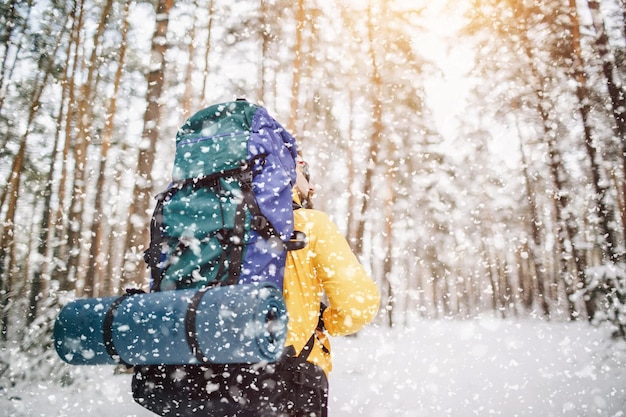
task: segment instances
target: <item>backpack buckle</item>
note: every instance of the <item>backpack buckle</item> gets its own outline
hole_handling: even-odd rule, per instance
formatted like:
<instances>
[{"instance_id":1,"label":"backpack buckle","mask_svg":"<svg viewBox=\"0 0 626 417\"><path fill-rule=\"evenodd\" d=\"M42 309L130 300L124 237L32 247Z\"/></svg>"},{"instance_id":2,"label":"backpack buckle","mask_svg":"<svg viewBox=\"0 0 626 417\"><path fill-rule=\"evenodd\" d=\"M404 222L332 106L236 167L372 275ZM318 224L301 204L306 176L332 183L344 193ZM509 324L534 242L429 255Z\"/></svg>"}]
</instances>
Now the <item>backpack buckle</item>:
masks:
<instances>
[{"instance_id":1,"label":"backpack buckle","mask_svg":"<svg viewBox=\"0 0 626 417\"><path fill-rule=\"evenodd\" d=\"M261 215L255 215L251 220L251 228L256 231L262 231L266 229L267 229L269 222L265 216Z\"/></svg>"},{"instance_id":2,"label":"backpack buckle","mask_svg":"<svg viewBox=\"0 0 626 417\"><path fill-rule=\"evenodd\" d=\"M307 384L308 380L308 379L304 372L300 370L298 370L293 373L292 382L298 385L302 386Z\"/></svg>"},{"instance_id":3,"label":"backpack buckle","mask_svg":"<svg viewBox=\"0 0 626 417\"><path fill-rule=\"evenodd\" d=\"M298 231L294 231L290 239L286 244L286 249L289 251L302 249L307 246L308 242L307 236L304 232Z\"/></svg>"}]
</instances>

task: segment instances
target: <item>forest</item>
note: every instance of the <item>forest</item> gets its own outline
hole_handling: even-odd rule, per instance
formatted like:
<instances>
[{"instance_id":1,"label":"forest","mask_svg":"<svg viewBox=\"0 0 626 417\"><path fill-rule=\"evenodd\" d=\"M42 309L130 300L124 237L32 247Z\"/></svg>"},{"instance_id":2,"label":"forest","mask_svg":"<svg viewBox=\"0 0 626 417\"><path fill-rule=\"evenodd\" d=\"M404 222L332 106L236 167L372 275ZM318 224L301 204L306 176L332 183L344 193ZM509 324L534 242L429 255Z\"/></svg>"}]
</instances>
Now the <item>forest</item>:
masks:
<instances>
[{"instance_id":1,"label":"forest","mask_svg":"<svg viewBox=\"0 0 626 417\"><path fill-rule=\"evenodd\" d=\"M395 328L414 318L531 317L609 323L617 338L626 338L626 128L626 2L622 0L449 0L445 1L321 0L8 0L0 4L0 345L0 375L18 350L39 361L52 353L50 337L53 321L61 306L73 298L108 296L148 284L148 270L143 260L155 197L170 181L176 131L191 114L212 104L242 98L264 105L296 138L303 158L310 162L316 207L331 214L381 289L382 303L378 323Z\"/></svg>"}]
</instances>

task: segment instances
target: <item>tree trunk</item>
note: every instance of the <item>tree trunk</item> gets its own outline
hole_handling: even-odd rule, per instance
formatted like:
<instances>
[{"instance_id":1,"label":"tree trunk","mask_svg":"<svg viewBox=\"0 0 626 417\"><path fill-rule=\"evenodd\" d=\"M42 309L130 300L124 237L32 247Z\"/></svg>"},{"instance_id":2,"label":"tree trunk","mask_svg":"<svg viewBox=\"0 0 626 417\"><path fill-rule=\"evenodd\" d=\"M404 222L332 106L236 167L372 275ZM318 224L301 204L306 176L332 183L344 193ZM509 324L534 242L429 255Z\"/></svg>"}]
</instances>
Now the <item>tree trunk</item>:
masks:
<instances>
[{"instance_id":1,"label":"tree trunk","mask_svg":"<svg viewBox=\"0 0 626 417\"><path fill-rule=\"evenodd\" d=\"M160 101L164 86L164 76L166 64L166 54L168 47L166 40L168 28L170 11L173 5L173 0L159 0L156 12L156 25L152 39L151 52L152 60L150 70L147 76L146 110L144 116L144 125L138 158L132 201L129 211L127 229L123 285L142 285L146 274L143 262L143 251L147 248L149 241L149 221L152 202L153 185L151 175L155 157L156 144L160 135L160 124L161 120Z\"/></svg>"},{"instance_id":2,"label":"tree trunk","mask_svg":"<svg viewBox=\"0 0 626 417\"><path fill-rule=\"evenodd\" d=\"M296 12L296 27L294 51L294 62L291 71L293 75L291 91L291 102L289 120L287 126L287 130L293 134L297 134L297 123L299 115L299 106L300 84L302 67L302 39L305 23L304 0L298 0Z\"/></svg>"},{"instance_id":3,"label":"tree trunk","mask_svg":"<svg viewBox=\"0 0 626 417\"><path fill-rule=\"evenodd\" d=\"M583 66L583 61L578 17L575 0L570 0L569 14L571 21L572 44L573 76L576 82L576 91L579 112L583 123L585 149L589 159L594 189L593 197L594 211L599 218L600 235L598 239L602 245L601 250L606 261L613 263L619 263L624 257L618 253L618 244L616 232L611 225L614 224L614 211L609 209L607 205L607 189L601 177L601 167L597 160L598 156L593 142L589 117L591 97L587 88L587 81Z\"/></svg>"},{"instance_id":4,"label":"tree trunk","mask_svg":"<svg viewBox=\"0 0 626 417\"><path fill-rule=\"evenodd\" d=\"M83 0L77 0L71 10L70 17L73 23L70 35L70 40L67 51L68 61L72 56L73 62L72 67L66 66L66 72L65 79L67 91L67 111L65 115L65 140L63 152L63 161L59 192L59 206L56 218L55 234L62 243L55 249L55 254L58 259L67 260L69 256L70 240L66 228L71 227L68 220L68 210L64 207L69 179L70 172L68 168L70 151L73 145L71 131L73 124L76 95L76 83L74 78L77 73L81 39L80 34L83 21ZM68 260L65 265L53 271L53 279L58 279L60 291L67 291L75 289L76 275L69 273Z\"/></svg>"},{"instance_id":5,"label":"tree trunk","mask_svg":"<svg viewBox=\"0 0 626 417\"><path fill-rule=\"evenodd\" d=\"M90 248L89 265L85 280L84 296L89 297L108 295L112 288L109 284L111 278L105 275L105 259L111 255L105 248L104 235L104 227L102 221L106 190L105 189L105 171L108 153L112 142L114 127L114 119L117 109L117 98L123 73L127 48L127 37L129 25L130 0L126 0L124 6L124 18L121 33L122 38L119 51L116 74L114 80L113 90L106 115L104 129L101 136L102 140L97 183L96 184L96 198L94 204L94 219L92 225L92 240Z\"/></svg>"},{"instance_id":6,"label":"tree trunk","mask_svg":"<svg viewBox=\"0 0 626 417\"><path fill-rule=\"evenodd\" d=\"M492 256L489 248L486 243L487 239L486 233L483 230L483 236L481 240L482 250L482 261L484 265L486 275L488 279L488 283L491 290L491 295L490 299L491 309L495 312L497 312L499 308L498 299L499 301L498 292L499 294L498 281L494 275L492 263Z\"/></svg>"},{"instance_id":7,"label":"tree trunk","mask_svg":"<svg viewBox=\"0 0 626 417\"><path fill-rule=\"evenodd\" d=\"M534 271L531 260L531 250L529 241L524 241L520 249L515 252L518 273L520 277L519 287L521 292L520 297L523 308L527 313L532 311L536 296L536 287L534 281L536 277Z\"/></svg>"},{"instance_id":8,"label":"tree trunk","mask_svg":"<svg viewBox=\"0 0 626 417\"><path fill-rule=\"evenodd\" d=\"M623 85L620 80L616 79L616 70L614 61L611 56L609 42L600 10L600 5L598 0L588 0L588 4L596 33L595 44L602 64L602 68L609 94L613 117L615 121L615 126L614 131L622 145L621 154L622 173L626 176L626 96ZM622 229L623 236L626 236L626 212L622 211L621 214ZM622 185L621 192L624 200L626 200L626 178L622 178Z\"/></svg>"},{"instance_id":9,"label":"tree trunk","mask_svg":"<svg viewBox=\"0 0 626 417\"><path fill-rule=\"evenodd\" d=\"M18 25L20 21L17 17L16 8L17 0L10 0L8 7L9 10L6 16L5 25L6 32L2 39L4 53L0 67L0 91L2 91L6 81L10 81L12 72L14 67L13 66L7 75L7 67L8 59L10 55L9 51L11 44L13 31L18 28ZM5 149L8 138L8 134L6 137L0 138L0 149ZM20 54L21 46L21 42L17 48L13 62L16 63ZM4 94L0 94L0 113L2 113L5 96ZM27 17L23 20L25 25L28 21L28 17L32 8L32 3L29 3L29 9Z\"/></svg>"},{"instance_id":10,"label":"tree trunk","mask_svg":"<svg viewBox=\"0 0 626 417\"><path fill-rule=\"evenodd\" d=\"M210 72L210 60L209 58L212 45L212 29L214 14L215 13L214 6L214 0L209 0L209 4L208 8L209 18L207 26L207 39L205 47L204 62L204 71L203 80L200 98L200 103L202 107L206 107L208 104L206 98L206 90L209 76Z\"/></svg>"},{"instance_id":11,"label":"tree trunk","mask_svg":"<svg viewBox=\"0 0 626 417\"><path fill-rule=\"evenodd\" d=\"M523 174L525 181L525 190L529 208L530 218L526 223L532 237L532 243L529 244L529 252L533 265L532 269L535 292L538 298L537 302L539 303L543 316L547 318L551 315L548 302L548 295L545 289L544 260L545 253L542 249L542 241L540 231L543 223L539 219L535 193L532 184L531 176L529 175L527 162L520 130L518 126L520 142L520 151Z\"/></svg>"},{"instance_id":12,"label":"tree trunk","mask_svg":"<svg viewBox=\"0 0 626 417\"><path fill-rule=\"evenodd\" d=\"M433 318L437 319L441 317L441 313L443 313L444 308L442 304L443 297L439 288L439 282L441 278L442 271L438 264L435 254L430 263L428 269L430 274L431 280L430 287L432 288L431 297L433 308ZM432 247L427 248L434 253L436 249Z\"/></svg>"},{"instance_id":13,"label":"tree trunk","mask_svg":"<svg viewBox=\"0 0 626 417\"><path fill-rule=\"evenodd\" d=\"M385 206L384 211L385 215L382 220L384 223L384 242L383 280L383 284L386 290L386 299L382 303L387 314L388 324L390 328L394 326L394 322L393 318L395 302L395 296L392 281L393 266L394 260L394 246L393 226L395 199L395 191L393 187L394 182L392 177L392 173L388 173L387 180L388 190L387 188L388 197L385 202Z\"/></svg>"},{"instance_id":14,"label":"tree trunk","mask_svg":"<svg viewBox=\"0 0 626 417\"><path fill-rule=\"evenodd\" d=\"M8 306L12 291L11 284L13 248L14 224L21 177L21 173L24 161L24 155L28 134L26 132L20 140L20 146L12 165L10 179L4 192L8 195L7 211L3 223L2 234L0 240L0 340L7 341L8 321Z\"/></svg>"},{"instance_id":15,"label":"tree trunk","mask_svg":"<svg viewBox=\"0 0 626 417\"><path fill-rule=\"evenodd\" d=\"M365 231L366 217L370 201L372 191L374 174L379 164L380 144L383 132L381 91L382 93L382 81L379 73L374 41L374 33L375 29L373 19L371 7L371 2L368 8L368 47L372 73L370 77L372 89L372 94L369 96L372 103L372 132L370 136L369 150L367 155L368 159L365 173L362 194L358 197L362 200L356 212L355 251L357 257L361 256L363 252L363 240Z\"/></svg>"},{"instance_id":16,"label":"tree trunk","mask_svg":"<svg viewBox=\"0 0 626 417\"><path fill-rule=\"evenodd\" d=\"M181 102L181 120L185 120L191 116L194 112L194 97L196 90L192 80L192 76L195 69L195 57L196 29L198 17L198 14L194 14L189 36L189 44L187 50L188 58L183 82L184 86L184 90ZM194 0L194 6L198 9L198 2Z\"/></svg>"},{"instance_id":17,"label":"tree trunk","mask_svg":"<svg viewBox=\"0 0 626 417\"><path fill-rule=\"evenodd\" d=\"M347 114L349 115L348 119L346 156L347 162L347 175L348 197L346 222L347 226L346 234L350 247L355 253L357 249L357 241L355 231L355 227L356 223L353 209L356 205L357 197L353 191L352 186L355 182L356 175L356 171L354 151L354 128L353 124L354 100L352 92L349 93Z\"/></svg>"},{"instance_id":18,"label":"tree trunk","mask_svg":"<svg viewBox=\"0 0 626 417\"><path fill-rule=\"evenodd\" d=\"M266 76L269 58L268 53L270 41L270 33L269 26L270 22L268 21L267 14L269 7L264 0L259 0L260 20L260 27L261 41L259 69L259 79L257 91L257 96L259 101L266 103L267 94L266 93Z\"/></svg>"},{"instance_id":19,"label":"tree trunk","mask_svg":"<svg viewBox=\"0 0 626 417\"><path fill-rule=\"evenodd\" d=\"M93 130L90 122L93 111L93 97L96 90L96 76L98 68L99 46L102 40L103 33L112 8L113 0L107 0L104 6L99 23L93 37L93 46L87 66L87 76L85 81L81 86L76 111L76 134L74 150L75 169L73 194L71 207L69 213L68 222L69 228L67 232L69 249L68 256L68 270L75 275L78 282L85 280L85 270L80 264L81 257L83 250L89 246L89 241L83 242L84 219L87 181L89 181L89 173L87 169L87 155L89 147L93 139ZM91 288L87 291L91 294Z\"/></svg>"},{"instance_id":20,"label":"tree trunk","mask_svg":"<svg viewBox=\"0 0 626 417\"><path fill-rule=\"evenodd\" d=\"M42 210L43 213L40 228L37 247L37 252L43 261L33 263L33 271L32 280L30 284L28 310L27 314L26 325L29 326L36 318L38 314L38 304L44 289L44 278L43 280L44 270L49 263L44 260L47 259L52 210L51 206L52 194L52 187L55 171L53 162L46 177L44 186ZM51 161L55 161L58 150L58 141L55 139L51 156Z\"/></svg>"},{"instance_id":21,"label":"tree trunk","mask_svg":"<svg viewBox=\"0 0 626 417\"><path fill-rule=\"evenodd\" d=\"M551 180L555 188L553 192L552 199L557 226L556 232L558 245L557 248L559 268L559 276L564 286L569 316L573 321L577 317L576 310L572 297L576 289L579 269L573 273L570 270L568 258L571 256L576 263L581 260L574 239L577 234L571 220L564 216L568 206L568 199L564 193L564 187L562 183L560 173L563 169L561 164L562 158L560 153L556 147L555 140L550 133L546 133L546 142L548 145L548 162L551 175ZM550 132L548 120L544 119L546 131Z\"/></svg>"}]
</instances>

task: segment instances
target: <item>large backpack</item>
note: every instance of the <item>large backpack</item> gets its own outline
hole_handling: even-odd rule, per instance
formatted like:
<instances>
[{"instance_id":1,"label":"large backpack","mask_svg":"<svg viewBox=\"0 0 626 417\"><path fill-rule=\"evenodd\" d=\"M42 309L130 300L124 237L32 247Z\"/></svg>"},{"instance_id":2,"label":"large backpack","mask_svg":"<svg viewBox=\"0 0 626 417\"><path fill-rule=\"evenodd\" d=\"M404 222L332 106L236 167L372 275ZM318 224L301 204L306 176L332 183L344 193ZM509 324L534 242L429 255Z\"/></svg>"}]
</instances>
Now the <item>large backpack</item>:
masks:
<instances>
[{"instance_id":1,"label":"large backpack","mask_svg":"<svg viewBox=\"0 0 626 417\"><path fill-rule=\"evenodd\" d=\"M281 289L287 249L295 249L303 246L303 237L298 234L294 240L292 200L292 185L295 181L296 146L294 138L262 107L242 100L210 106L190 117L177 133L172 184L158 198L151 225L151 243L144 256L151 269L151 291L207 287L205 286L271 282Z\"/></svg>"},{"instance_id":2,"label":"large backpack","mask_svg":"<svg viewBox=\"0 0 626 417\"><path fill-rule=\"evenodd\" d=\"M172 184L158 196L151 224L151 243L144 257L151 270L151 292L255 283L272 283L282 291L286 251L302 248L306 244L304 235L294 230L292 198L292 186L295 182L296 145L293 137L260 106L240 100L210 106L190 117L177 133ZM281 397L296 390L298 409L307 409L315 397L322 398L324 394L315 388L325 376L322 370L305 361L313 341L313 335L306 347L306 355L295 356L288 348L281 360L274 364L203 363L199 365L152 365L135 367L132 388L134 398L141 405L160 415L184 416L189 415L258 415L260 408L276 403L294 406L293 401L283 401Z\"/></svg>"}]
</instances>

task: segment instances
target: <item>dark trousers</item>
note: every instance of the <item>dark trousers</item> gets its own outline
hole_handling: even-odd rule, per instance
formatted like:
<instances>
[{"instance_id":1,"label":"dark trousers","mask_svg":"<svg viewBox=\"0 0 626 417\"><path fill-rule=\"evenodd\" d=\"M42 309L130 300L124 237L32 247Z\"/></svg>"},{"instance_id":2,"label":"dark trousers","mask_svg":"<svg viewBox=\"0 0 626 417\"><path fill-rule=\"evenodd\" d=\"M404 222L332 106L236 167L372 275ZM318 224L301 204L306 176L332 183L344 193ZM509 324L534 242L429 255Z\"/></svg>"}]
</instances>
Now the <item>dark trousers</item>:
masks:
<instances>
[{"instance_id":1,"label":"dark trousers","mask_svg":"<svg viewBox=\"0 0 626 417\"><path fill-rule=\"evenodd\" d=\"M135 368L132 385L133 395L137 403L160 416L171 416L270 417L327 417L328 383L326 376L322 369L315 365L292 357L284 357L276 364L254 365L167 365L139 366Z\"/></svg>"}]
</instances>

